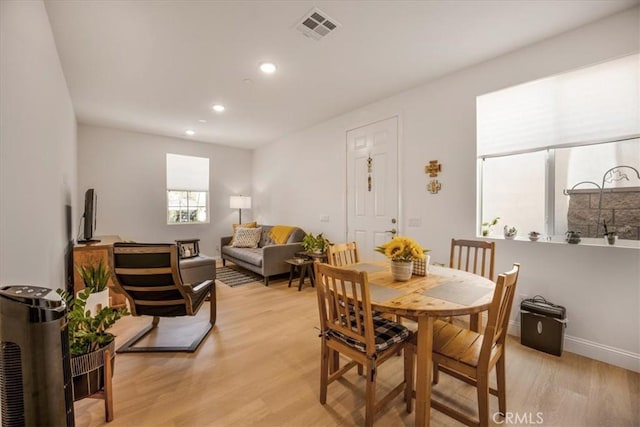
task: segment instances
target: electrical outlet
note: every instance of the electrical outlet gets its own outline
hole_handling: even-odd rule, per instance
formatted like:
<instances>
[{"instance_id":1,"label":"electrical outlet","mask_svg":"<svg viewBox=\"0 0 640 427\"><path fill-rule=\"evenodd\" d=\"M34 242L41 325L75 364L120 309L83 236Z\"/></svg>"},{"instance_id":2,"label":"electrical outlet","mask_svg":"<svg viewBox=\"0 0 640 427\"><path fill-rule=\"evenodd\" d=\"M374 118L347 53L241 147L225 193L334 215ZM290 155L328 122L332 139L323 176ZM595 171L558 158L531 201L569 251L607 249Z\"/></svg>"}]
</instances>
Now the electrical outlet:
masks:
<instances>
[{"instance_id":1,"label":"electrical outlet","mask_svg":"<svg viewBox=\"0 0 640 427\"><path fill-rule=\"evenodd\" d=\"M320 221L323 222L329 222L330 220L330 219L329 215L321 215L320 217Z\"/></svg>"},{"instance_id":2,"label":"electrical outlet","mask_svg":"<svg viewBox=\"0 0 640 427\"><path fill-rule=\"evenodd\" d=\"M216 245L215 249L216 251L216 253L219 253L220 252L220 248L219 245Z\"/></svg>"}]
</instances>

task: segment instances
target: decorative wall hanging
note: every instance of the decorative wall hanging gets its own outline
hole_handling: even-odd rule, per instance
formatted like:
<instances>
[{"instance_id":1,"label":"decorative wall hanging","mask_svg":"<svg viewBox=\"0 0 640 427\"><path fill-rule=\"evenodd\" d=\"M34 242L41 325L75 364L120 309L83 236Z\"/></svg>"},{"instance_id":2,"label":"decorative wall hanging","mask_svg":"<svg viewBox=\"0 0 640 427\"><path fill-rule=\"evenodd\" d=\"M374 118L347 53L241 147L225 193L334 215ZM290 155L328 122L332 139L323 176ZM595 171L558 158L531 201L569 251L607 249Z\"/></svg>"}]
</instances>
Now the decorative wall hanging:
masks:
<instances>
[{"instance_id":1,"label":"decorative wall hanging","mask_svg":"<svg viewBox=\"0 0 640 427\"><path fill-rule=\"evenodd\" d=\"M427 186L427 188L431 194L436 194L440 191L441 187L441 183L436 179L432 179Z\"/></svg>"},{"instance_id":2,"label":"decorative wall hanging","mask_svg":"<svg viewBox=\"0 0 640 427\"><path fill-rule=\"evenodd\" d=\"M437 177L439 172L441 172L441 167L442 165L438 163L438 160L431 160L428 165L425 166L425 173L429 174L429 177Z\"/></svg>"},{"instance_id":3,"label":"decorative wall hanging","mask_svg":"<svg viewBox=\"0 0 640 427\"><path fill-rule=\"evenodd\" d=\"M368 174L367 181L368 191L371 192L372 190L372 175L371 177L372 171L372 164L373 160L369 154L369 156L367 160L367 166Z\"/></svg>"}]
</instances>

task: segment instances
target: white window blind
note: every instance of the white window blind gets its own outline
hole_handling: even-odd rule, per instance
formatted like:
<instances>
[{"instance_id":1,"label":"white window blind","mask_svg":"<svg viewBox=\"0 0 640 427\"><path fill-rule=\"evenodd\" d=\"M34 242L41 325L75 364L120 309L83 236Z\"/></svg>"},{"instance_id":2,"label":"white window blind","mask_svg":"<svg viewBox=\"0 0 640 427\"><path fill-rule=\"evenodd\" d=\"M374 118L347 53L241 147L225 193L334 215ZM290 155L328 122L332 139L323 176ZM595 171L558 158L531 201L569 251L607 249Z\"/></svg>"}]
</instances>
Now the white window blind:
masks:
<instances>
[{"instance_id":1,"label":"white window blind","mask_svg":"<svg viewBox=\"0 0 640 427\"><path fill-rule=\"evenodd\" d=\"M171 154L167 153L166 157L167 175L167 189L172 190L205 191L209 191L209 159L200 157Z\"/></svg>"},{"instance_id":2,"label":"white window blind","mask_svg":"<svg viewBox=\"0 0 640 427\"><path fill-rule=\"evenodd\" d=\"M635 54L604 63L483 95L477 98L477 157L532 151L581 143L608 141L640 135L640 54Z\"/></svg>"}]
</instances>

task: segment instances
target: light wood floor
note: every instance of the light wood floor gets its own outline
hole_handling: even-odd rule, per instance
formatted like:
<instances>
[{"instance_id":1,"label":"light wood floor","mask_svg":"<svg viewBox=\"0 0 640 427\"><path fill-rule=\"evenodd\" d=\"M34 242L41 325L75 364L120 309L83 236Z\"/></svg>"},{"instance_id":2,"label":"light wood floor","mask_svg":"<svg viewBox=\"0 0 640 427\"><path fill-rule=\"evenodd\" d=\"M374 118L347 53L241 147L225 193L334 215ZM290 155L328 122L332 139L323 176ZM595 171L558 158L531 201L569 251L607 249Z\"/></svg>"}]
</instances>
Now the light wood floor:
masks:
<instances>
[{"instance_id":1,"label":"light wood floor","mask_svg":"<svg viewBox=\"0 0 640 427\"><path fill-rule=\"evenodd\" d=\"M233 288L218 284L218 321L211 334L196 353L117 354L113 381L115 418L108 426L355 426L364 423L364 380L353 371L346 378L329 386L327 405L321 405L318 399L320 357L315 289L306 285L301 292L283 280L273 280L269 288L255 282ZM640 374L565 352L562 357L551 356L520 345L518 339L510 337L507 348L507 409L514 414L510 424L497 417L495 425L514 425L517 417L518 425L571 426L640 426ZM157 342L183 340L206 321L208 309L205 305L196 318L162 319L158 328L167 334L157 336ZM461 407L475 412L475 392L473 388L443 374L440 383L434 387L434 396L449 401L461 402ZM102 400L85 399L75 403L76 426L106 426ZM406 414L402 400L398 396L376 419L376 426L413 426L413 415ZM402 373L402 356L383 364L379 371L379 393L400 380ZM119 345L149 322L149 318L126 317L113 328ZM457 422L432 409L432 426L455 426ZM497 399L490 396L490 413L497 411Z\"/></svg>"}]
</instances>

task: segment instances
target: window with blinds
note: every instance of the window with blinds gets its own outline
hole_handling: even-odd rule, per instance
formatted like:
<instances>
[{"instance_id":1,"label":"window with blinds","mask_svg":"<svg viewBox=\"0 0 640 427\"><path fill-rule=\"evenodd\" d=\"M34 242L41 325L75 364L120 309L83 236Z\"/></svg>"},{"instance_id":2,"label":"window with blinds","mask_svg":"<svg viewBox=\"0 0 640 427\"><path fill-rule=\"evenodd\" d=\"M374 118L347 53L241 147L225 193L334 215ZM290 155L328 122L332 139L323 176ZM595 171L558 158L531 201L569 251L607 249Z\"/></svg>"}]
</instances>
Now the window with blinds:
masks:
<instances>
[{"instance_id":1,"label":"window with blinds","mask_svg":"<svg viewBox=\"0 0 640 427\"><path fill-rule=\"evenodd\" d=\"M167 153L166 158L167 217L167 224L204 223L209 223L209 159L205 158Z\"/></svg>"},{"instance_id":2,"label":"window with blinds","mask_svg":"<svg viewBox=\"0 0 640 427\"><path fill-rule=\"evenodd\" d=\"M640 111L640 55L635 54L603 63L483 95L477 98L477 151L479 171L479 233L481 223L500 216L500 226L494 228L494 234L502 235L502 226L517 227L519 237L525 238L530 231L537 231L548 236L559 236L576 227L584 236L601 237L602 228L597 224L605 218L613 219L614 208L600 202L600 189L625 188L624 193L629 195L634 187L640 190ZM595 188L597 209L591 211L587 208L570 210L570 192L583 187ZM620 226L631 230L624 238L640 239L640 227L630 215ZM620 166L629 167L617 173L620 179L605 179L606 172Z\"/></svg>"}]
</instances>

